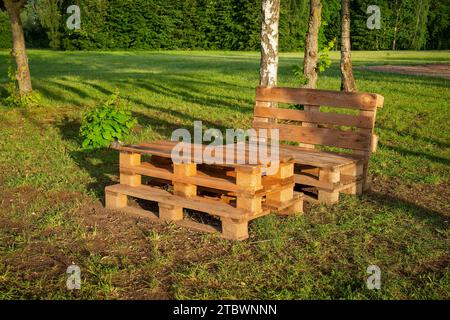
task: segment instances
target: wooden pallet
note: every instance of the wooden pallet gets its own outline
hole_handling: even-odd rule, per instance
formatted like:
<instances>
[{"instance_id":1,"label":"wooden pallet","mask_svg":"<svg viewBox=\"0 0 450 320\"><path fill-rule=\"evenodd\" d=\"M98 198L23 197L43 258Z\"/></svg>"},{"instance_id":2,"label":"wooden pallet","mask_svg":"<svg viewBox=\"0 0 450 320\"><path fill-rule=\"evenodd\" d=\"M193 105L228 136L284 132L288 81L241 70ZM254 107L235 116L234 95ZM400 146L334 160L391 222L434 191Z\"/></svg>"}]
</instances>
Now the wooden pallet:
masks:
<instances>
[{"instance_id":1,"label":"wooden pallet","mask_svg":"<svg viewBox=\"0 0 450 320\"><path fill-rule=\"evenodd\" d=\"M378 139L374 132L377 109L383 107L384 99L381 95L366 93L350 93L302 88L258 87L256 91L256 100L253 127L256 131L263 130L278 130L280 140L299 144L295 146L280 145L280 154L287 155L292 155L296 164L295 173L295 181L300 190L310 189L317 196L304 198L309 201L331 204L338 202L340 193L360 194L369 188L370 184L367 173L371 153L376 151ZM304 106L303 111L289 108L273 107L284 103ZM339 152L319 150L324 146L339 150ZM337 108L349 110L348 114L332 110ZM326 108L320 106L332 107L331 111Z\"/></svg>"},{"instance_id":2,"label":"wooden pallet","mask_svg":"<svg viewBox=\"0 0 450 320\"><path fill-rule=\"evenodd\" d=\"M105 187L106 208L117 209L135 215L161 221L172 221L177 224L196 230L210 232L220 232L225 239L240 240L248 238L248 223L252 220L274 212L283 215L288 215L303 212L303 194L294 192L294 164L290 157L281 160L277 174L269 176L263 176L264 169L263 165L243 165L239 164L215 165L210 165L191 163L173 163L166 152L173 143L167 142L156 142L156 143L137 146L128 146L116 148L120 151L120 184ZM191 221L185 219L184 209L199 211L220 218L221 224L220 230L211 226ZM128 205L128 197L157 202L160 211L157 215L146 210L134 208ZM151 156L148 162L140 161L143 154ZM170 187L171 191L164 190L158 187L165 184ZM146 184L143 183L143 176L147 179Z\"/></svg>"}]
</instances>

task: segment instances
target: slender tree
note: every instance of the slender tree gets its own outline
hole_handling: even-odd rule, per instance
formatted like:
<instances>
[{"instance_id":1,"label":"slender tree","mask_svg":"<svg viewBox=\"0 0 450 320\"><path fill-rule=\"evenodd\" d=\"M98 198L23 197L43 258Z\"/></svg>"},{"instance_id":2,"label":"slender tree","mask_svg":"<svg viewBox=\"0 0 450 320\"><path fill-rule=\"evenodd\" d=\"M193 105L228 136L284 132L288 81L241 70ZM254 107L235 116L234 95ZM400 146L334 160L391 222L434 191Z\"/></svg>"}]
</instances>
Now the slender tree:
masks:
<instances>
[{"instance_id":1,"label":"slender tree","mask_svg":"<svg viewBox=\"0 0 450 320\"><path fill-rule=\"evenodd\" d=\"M352 62L351 57L351 49L350 26L350 11L349 4L350 0L341 0L341 23L342 21L341 31L341 90L348 92L353 92L357 91L355 80L353 74Z\"/></svg>"},{"instance_id":2,"label":"slender tree","mask_svg":"<svg viewBox=\"0 0 450 320\"><path fill-rule=\"evenodd\" d=\"M3 8L5 8L9 16L10 20L13 42L12 56L15 58L17 69L16 75L20 94L23 95L28 94L32 92L32 86L27 54L26 49L23 29L20 14L26 3L26 0L2 0Z\"/></svg>"},{"instance_id":3,"label":"slender tree","mask_svg":"<svg viewBox=\"0 0 450 320\"><path fill-rule=\"evenodd\" d=\"M318 66L319 56L318 52L319 48L319 34L322 16L322 5L321 0L310 0L310 10L308 28L305 44L304 62L303 69L304 76L306 80L305 88L316 88L318 77ZM304 105L304 111L319 112L321 107L314 106ZM303 122L301 126L308 127L317 127L317 125L313 123ZM311 144L306 144L300 143L299 146L313 149L316 147Z\"/></svg>"},{"instance_id":4,"label":"slender tree","mask_svg":"<svg viewBox=\"0 0 450 320\"><path fill-rule=\"evenodd\" d=\"M278 61L279 15L280 17L280 0L262 0L261 23L261 49L260 72L260 86L267 86L272 87L277 85Z\"/></svg>"},{"instance_id":5,"label":"slender tree","mask_svg":"<svg viewBox=\"0 0 450 320\"><path fill-rule=\"evenodd\" d=\"M304 57L304 66L303 71L307 82L306 82L305 88L316 88L317 84L318 76L318 51L319 49L318 40L321 23L322 5L321 0L310 0L310 10L308 30L306 38L305 50Z\"/></svg>"},{"instance_id":6,"label":"slender tree","mask_svg":"<svg viewBox=\"0 0 450 320\"><path fill-rule=\"evenodd\" d=\"M393 9L395 16L394 29L392 45L392 50L394 50L394 52L397 48L397 36L399 31L400 19L400 15L402 8L403 1L395 0L394 4L393 5Z\"/></svg>"}]
</instances>

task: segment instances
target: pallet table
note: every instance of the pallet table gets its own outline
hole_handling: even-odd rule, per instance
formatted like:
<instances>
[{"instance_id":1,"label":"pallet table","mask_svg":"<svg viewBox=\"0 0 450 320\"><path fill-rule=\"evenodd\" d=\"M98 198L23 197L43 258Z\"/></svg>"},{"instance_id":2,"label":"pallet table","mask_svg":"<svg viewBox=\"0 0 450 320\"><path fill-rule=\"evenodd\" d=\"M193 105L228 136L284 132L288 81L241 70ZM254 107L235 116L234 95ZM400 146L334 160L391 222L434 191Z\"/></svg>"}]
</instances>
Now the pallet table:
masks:
<instances>
[{"instance_id":1,"label":"pallet table","mask_svg":"<svg viewBox=\"0 0 450 320\"><path fill-rule=\"evenodd\" d=\"M120 210L128 213L161 221L171 221L179 225L201 231L218 232L226 239L241 240L248 238L248 222L273 212L284 216L303 212L303 194L294 192L294 163L291 156L285 155L279 158L279 164L277 172L271 175L266 175L267 167L258 158L256 164L248 164L250 156L255 152L250 145L245 145L243 153L238 151L237 145L232 145L235 160L230 163L215 163L189 156L182 159L173 159L172 150L179 142L162 141L137 145L115 147L120 153L120 183L105 188L105 203L107 208ZM221 221L221 231L209 225L184 219L184 209L190 209L219 217ZM158 216L147 210L128 206L128 197L157 202L159 207ZM226 149L230 150L230 145L218 147L214 153L214 159L226 157ZM192 156L197 147L204 151L206 146L191 144ZM148 161L142 161L142 157L149 157ZM143 184L143 175L148 181ZM172 190L166 190L160 185L167 187Z\"/></svg>"}]
</instances>

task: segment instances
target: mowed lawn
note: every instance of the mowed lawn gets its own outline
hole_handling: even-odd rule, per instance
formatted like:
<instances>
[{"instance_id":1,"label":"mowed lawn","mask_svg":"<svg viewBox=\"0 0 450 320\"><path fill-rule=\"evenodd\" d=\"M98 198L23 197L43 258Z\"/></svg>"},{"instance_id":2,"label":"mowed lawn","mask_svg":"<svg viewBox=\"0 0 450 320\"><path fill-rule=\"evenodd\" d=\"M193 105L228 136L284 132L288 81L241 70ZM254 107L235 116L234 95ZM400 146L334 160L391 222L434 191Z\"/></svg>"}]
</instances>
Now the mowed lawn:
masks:
<instances>
[{"instance_id":1,"label":"mowed lawn","mask_svg":"<svg viewBox=\"0 0 450 320\"><path fill-rule=\"evenodd\" d=\"M343 196L339 204L331 207L308 205L303 216L287 218L271 216L256 220L251 224L249 241L231 242L214 236L192 232L170 225L160 225L103 209L103 187L117 182L118 154L112 150L86 151L81 148L78 133L83 109L100 103L117 88L131 103L140 123L126 142L138 142L169 138L174 128L192 128L194 120L202 120L205 128L250 128L255 88L258 82L259 53L215 52L62 52L30 50L29 55L34 88L42 94L42 107L15 109L0 107L0 299L30 298L35 299L129 299L133 298L222 299L450 299L450 253L449 248L450 188L450 79L369 72L359 67L370 65L397 64L450 63L450 52L354 52L355 74L359 90L385 95L385 107L378 112L376 131L380 140L378 152L371 157L370 172L374 182L372 191L360 197ZM292 74L292 66L301 62L302 53L285 53L280 58L279 85L298 86L298 80ZM332 52L333 66L320 76L319 87L338 90L340 86L338 53ZM81 267L82 290L69 292L66 287L66 268L73 263ZM382 272L381 290L368 290L366 285L368 265L378 265ZM8 51L0 51L0 83L7 82Z\"/></svg>"}]
</instances>

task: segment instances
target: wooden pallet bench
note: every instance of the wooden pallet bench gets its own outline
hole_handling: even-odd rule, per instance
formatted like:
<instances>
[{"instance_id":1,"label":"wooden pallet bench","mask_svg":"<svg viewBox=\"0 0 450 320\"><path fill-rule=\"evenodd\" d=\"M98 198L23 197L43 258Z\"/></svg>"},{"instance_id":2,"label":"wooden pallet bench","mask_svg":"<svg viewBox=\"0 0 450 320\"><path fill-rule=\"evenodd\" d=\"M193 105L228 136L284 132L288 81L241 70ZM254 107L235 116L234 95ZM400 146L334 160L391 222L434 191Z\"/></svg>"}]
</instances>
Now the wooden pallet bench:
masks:
<instances>
[{"instance_id":1,"label":"wooden pallet bench","mask_svg":"<svg viewBox=\"0 0 450 320\"><path fill-rule=\"evenodd\" d=\"M248 238L248 222L273 212L283 215L290 215L303 211L303 194L294 192L294 162L290 155L281 157L278 171L273 175L264 175L265 164L246 164L236 158L233 164L206 164L193 158L183 159L185 163L174 162L170 153L177 143L168 140L131 146L119 146L115 148L120 152L120 184L105 187L105 203L107 208L120 210L135 215L159 221L171 221L176 224L200 231L213 232L220 232L225 239L242 240ZM184 208L208 214L219 218L221 222L221 229L186 219L184 213ZM158 203L159 210L158 214L128 205L128 196ZM248 157L251 151L247 145L243 157ZM143 162L143 156L149 159Z\"/></svg>"},{"instance_id":2,"label":"wooden pallet bench","mask_svg":"<svg viewBox=\"0 0 450 320\"><path fill-rule=\"evenodd\" d=\"M338 201L340 193L360 194L370 186L367 176L369 159L372 152L376 151L377 139L374 130L377 109L382 107L384 99L381 95L366 93L350 93L300 88L258 87L256 91L256 101L253 126L256 130L265 129L278 129L280 140L298 144L296 145L280 145L280 152L292 155L295 162L295 180L297 187L304 192L308 201L328 204L332 204ZM325 151L323 147L333 147L333 151ZM279 104L288 104L289 108L281 108ZM338 112L343 109L345 113Z\"/></svg>"}]
</instances>

